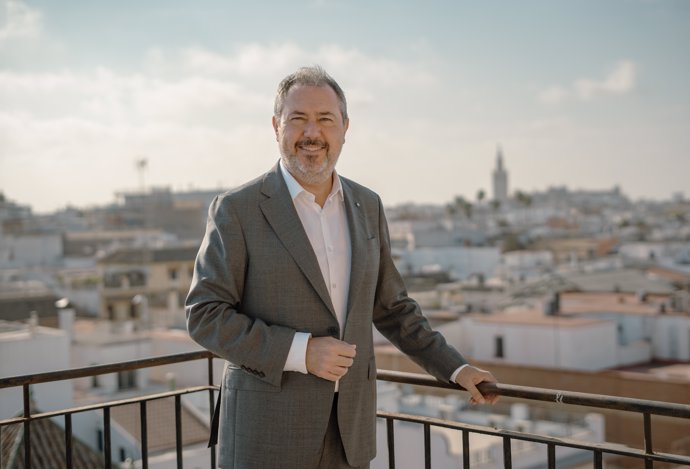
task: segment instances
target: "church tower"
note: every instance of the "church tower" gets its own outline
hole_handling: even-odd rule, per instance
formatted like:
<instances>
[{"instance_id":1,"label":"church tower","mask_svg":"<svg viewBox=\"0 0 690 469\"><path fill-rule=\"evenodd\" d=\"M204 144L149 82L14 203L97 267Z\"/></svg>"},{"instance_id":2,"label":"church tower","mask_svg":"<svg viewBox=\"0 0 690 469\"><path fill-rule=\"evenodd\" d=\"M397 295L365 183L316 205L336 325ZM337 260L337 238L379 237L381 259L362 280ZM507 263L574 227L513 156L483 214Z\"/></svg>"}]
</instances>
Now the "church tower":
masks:
<instances>
[{"instance_id":1,"label":"church tower","mask_svg":"<svg viewBox=\"0 0 690 469\"><path fill-rule=\"evenodd\" d=\"M496 166L493 172L493 195L494 199L502 203L506 202L508 199L508 175L503 165L503 156L500 144L497 149Z\"/></svg>"}]
</instances>

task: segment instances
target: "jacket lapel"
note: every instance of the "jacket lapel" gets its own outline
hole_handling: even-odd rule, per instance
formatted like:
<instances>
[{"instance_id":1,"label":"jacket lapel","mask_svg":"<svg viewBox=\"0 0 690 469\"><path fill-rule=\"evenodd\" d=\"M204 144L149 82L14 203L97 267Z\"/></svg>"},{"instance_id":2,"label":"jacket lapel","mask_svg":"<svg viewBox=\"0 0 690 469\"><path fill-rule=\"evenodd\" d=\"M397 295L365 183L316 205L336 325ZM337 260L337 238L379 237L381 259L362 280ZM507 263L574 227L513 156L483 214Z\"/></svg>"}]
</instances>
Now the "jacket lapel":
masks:
<instances>
[{"instance_id":1,"label":"jacket lapel","mask_svg":"<svg viewBox=\"0 0 690 469\"><path fill-rule=\"evenodd\" d=\"M351 242L351 267L350 282L347 307L348 313L347 317L350 318L351 310L354 304L354 296L359 289L359 285L363 279L366 265L366 243L368 240L367 226L363 208L347 180L341 178L344 195L346 213L348 220Z\"/></svg>"},{"instance_id":2,"label":"jacket lapel","mask_svg":"<svg viewBox=\"0 0 690 469\"><path fill-rule=\"evenodd\" d=\"M280 240L331 313L336 315L315 254L297 213L286 185L280 172L280 168L277 163L264 177L262 192L267 198L260 202L259 205L266 219Z\"/></svg>"}]
</instances>

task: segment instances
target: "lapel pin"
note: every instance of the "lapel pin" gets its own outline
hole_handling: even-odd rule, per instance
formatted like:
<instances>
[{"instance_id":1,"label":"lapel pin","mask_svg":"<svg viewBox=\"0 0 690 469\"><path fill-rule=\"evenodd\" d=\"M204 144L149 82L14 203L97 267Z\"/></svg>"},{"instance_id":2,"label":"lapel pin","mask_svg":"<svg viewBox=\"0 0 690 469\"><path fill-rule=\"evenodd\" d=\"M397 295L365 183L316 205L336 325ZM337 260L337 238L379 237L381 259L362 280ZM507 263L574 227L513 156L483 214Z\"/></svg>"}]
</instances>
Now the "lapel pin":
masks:
<instances>
[{"instance_id":1,"label":"lapel pin","mask_svg":"<svg viewBox=\"0 0 690 469\"><path fill-rule=\"evenodd\" d=\"M355 202L355 204L358 208L359 207L362 205L358 202Z\"/></svg>"}]
</instances>

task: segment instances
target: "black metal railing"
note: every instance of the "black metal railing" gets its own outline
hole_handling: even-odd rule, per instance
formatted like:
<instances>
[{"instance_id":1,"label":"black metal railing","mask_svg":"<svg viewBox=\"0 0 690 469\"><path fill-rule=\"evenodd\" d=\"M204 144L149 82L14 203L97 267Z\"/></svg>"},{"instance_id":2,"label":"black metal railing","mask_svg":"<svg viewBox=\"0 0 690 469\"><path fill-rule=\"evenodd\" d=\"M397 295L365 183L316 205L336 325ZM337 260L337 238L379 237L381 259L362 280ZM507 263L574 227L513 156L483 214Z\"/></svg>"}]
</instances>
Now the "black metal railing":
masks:
<instances>
[{"instance_id":1,"label":"black metal railing","mask_svg":"<svg viewBox=\"0 0 690 469\"><path fill-rule=\"evenodd\" d=\"M64 456L65 466L71 468L73 459L72 428L72 415L83 412L103 410L103 464L106 469L112 468L110 410L114 407L138 403L140 407L141 455L143 469L148 467L148 438L147 403L158 399L173 398L175 402L176 459L178 468L183 468L181 399L184 394L208 392L211 423L215 400L213 395L219 388L213 385L213 353L201 351L82 368L0 379L0 389L23 387L23 416L0 420L0 437L4 427L14 424L23 424L24 450L24 468L31 469L31 423L46 418L63 417L65 433ZM677 454L654 452L652 433L652 415L678 418L690 422L690 405L571 392L502 384L479 384L479 390L507 397L569 405L590 407L641 414L644 438L644 450L611 443L590 442L470 424L435 418L399 413L379 411L377 416L386 422L387 433L388 465L390 469L396 468L394 421L411 422L422 425L424 441L424 463L426 469L431 469L431 427L454 429L460 432L464 469L470 469L470 434L482 434L501 438L503 442L503 468L512 469L512 444L513 440L545 444L548 469L556 468L556 447L591 451L593 468L602 469L604 455L618 455L643 461L646 468L652 468L655 462L672 464L690 467L690 457ZM31 414L30 385L75 379L144 368L187 362L195 360L207 360L208 379L206 385L190 387L167 392L41 413ZM391 382L457 390L457 385L442 383L426 375L378 370L377 379ZM210 448L211 468L216 466L215 448Z\"/></svg>"},{"instance_id":2,"label":"black metal railing","mask_svg":"<svg viewBox=\"0 0 690 469\"><path fill-rule=\"evenodd\" d=\"M389 463L389 469L395 469L394 430L393 422L396 420L416 423L422 425L424 430L424 449L425 469L431 469L430 434L430 427L434 426L458 430L462 436L463 469L468 469L470 465L469 456L469 433L475 433L503 438L503 465L505 469L512 469L512 457L511 440L517 440L545 444L548 469L555 469L556 465L555 451L557 447L563 447L591 451L593 468L599 469L603 468L603 456L608 454L632 458L643 461L646 469L652 468L655 461L690 467L690 457L681 455L655 452L653 446L651 416L656 415L686 419L690 431L690 405L618 397L502 384L482 383L477 387L484 393L494 393L501 396L563 404L637 413L642 415L642 420L644 439L644 450L617 444L580 441L575 439L554 437L504 429L497 429L433 418L379 411L378 416L386 420ZM378 370L377 379L393 382L438 388L457 389L458 387L450 383L442 383L429 376L417 374Z\"/></svg>"},{"instance_id":3,"label":"black metal railing","mask_svg":"<svg viewBox=\"0 0 690 469\"><path fill-rule=\"evenodd\" d=\"M103 410L103 465L107 469L112 467L110 410L114 407L135 404L140 405L140 422L142 469L148 469L148 440L147 403L154 400L169 398L175 398L175 425L177 465L179 469L183 468L182 414L181 395L203 392L209 392L209 405L212 414L214 406L214 393L219 388L213 385L213 360L215 356L209 352L200 351L101 365L29 375L0 378L0 393L3 388L23 387L23 416L0 420L0 437L3 427L14 424L22 424L24 435L24 468L30 469L32 460L31 449L31 424L38 420L63 416L65 432L65 467L71 468L73 459L72 436L72 415L79 413L97 410ZM36 384L75 379L125 371L186 362L196 360L207 360L208 384L137 397L47 412L31 414L30 386ZM210 448L211 467L215 467L216 457L215 448Z\"/></svg>"}]
</instances>

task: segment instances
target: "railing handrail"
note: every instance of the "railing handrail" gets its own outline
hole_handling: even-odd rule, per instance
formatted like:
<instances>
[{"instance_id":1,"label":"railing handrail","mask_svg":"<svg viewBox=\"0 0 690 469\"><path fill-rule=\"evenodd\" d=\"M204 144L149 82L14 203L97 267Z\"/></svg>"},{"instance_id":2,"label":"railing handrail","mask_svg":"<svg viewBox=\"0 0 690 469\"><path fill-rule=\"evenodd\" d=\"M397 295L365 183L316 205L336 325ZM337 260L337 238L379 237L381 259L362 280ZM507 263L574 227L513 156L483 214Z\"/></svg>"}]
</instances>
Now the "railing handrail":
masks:
<instances>
[{"instance_id":1,"label":"railing handrail","mask_svg":"<svg viewBox=\"0 0 690 469\"><path fill-rule=\"evenodd\" d=\"M65 380L80 378L129 370L159 366L215 357L214 353L207 351L195 351L134 360L101 365L94 365L85 367L61 370L34 374L0 378L0 389L19 386Z\"/></svg>"},{"instance_id":2,"label":"railing handrail","mask_svg":"<svg viewBox=\"0 0 690 469\"><path fill-rule=\"evenodd\" d=\"M522 386L499 383L483 383L478 386L482 392L494 393L503 396L557 403L645 413L690 419L690 405L632 398ZM207 351L195 351L121 362L18 376L0 378L0 389L11 387L88 377L128 370L166 365L215 357L214 353ZM456 390L462 388L452 383L439 381L429 375L378 369L377 380Z\"/></svg>"},{"instance_id":3,"label":"railing handrail","mask_svg":"<svg viewBox=\"0 0 690 469\"><path fill-rule=\"evenodd\" d=\"M514 397L563 404L567 404L645 413L690 419L690 405L657 401L596 394L531 387L497 383L483 383L477 386L482 393L492 393L507 397ZM452 383L441 382L428 375L387 370L377 370L377 380L456 390L460 387Z\"/></svg>"}]
</instances>

